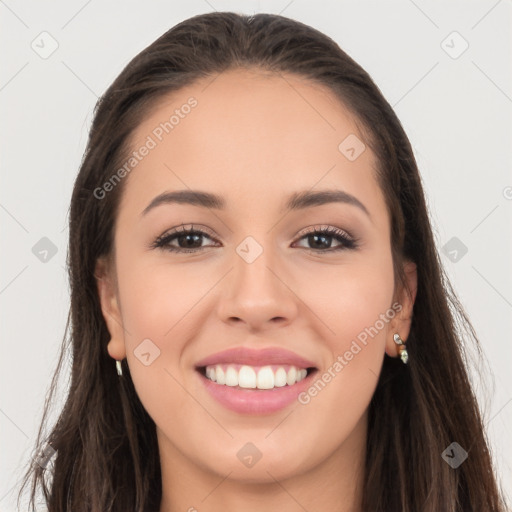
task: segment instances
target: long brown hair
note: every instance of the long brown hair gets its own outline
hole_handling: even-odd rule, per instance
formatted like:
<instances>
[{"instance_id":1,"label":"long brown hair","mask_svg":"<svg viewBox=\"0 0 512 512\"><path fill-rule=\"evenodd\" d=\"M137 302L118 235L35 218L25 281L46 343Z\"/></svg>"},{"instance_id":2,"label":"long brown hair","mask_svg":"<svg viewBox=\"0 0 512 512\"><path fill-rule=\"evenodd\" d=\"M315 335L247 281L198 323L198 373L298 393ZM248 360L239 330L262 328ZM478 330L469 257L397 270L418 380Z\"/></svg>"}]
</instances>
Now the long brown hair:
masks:
<instances>
[{"instance_id":1,"label":"long brown hair","mask_svg":"<svg viewBox=\"0 0 512 512\"><path fill-rule=\"evenodd\" d=\"M229 69L245 67L276 73L291 73L328 87L353 114L378 162L376 175L386 201L391 223L391 240L396 281L406 285L401 264L407 259L417 263L418 287L408 344L409 364L404 366L398 359L386 357L375 393L370 403L363 508L364 512L501 512L505 507L497 484L479 410L469 380L459 323L478 349L478 339L441 266L432 232L420 177L411 145L395 113L369 75L330 38L305 24L277 15L263 14L248 16L227 12L218 12L191 17L175 26L135 57L98 101L86 149L74 187L70 208L68 261L71 303L60 359L45 407L36 445L39 450L46 441L56 453L49 465L31 463L21 490L31 481L31 506L40 488L49 511L140 512L158 511L161 498L161 473L155 425L137 396L127 365L123 363L123 379L119 379L106 347L110 337L102 315L94 273L97 258L112 255L114 226L124 181L100 200L93 192L107 182L130 154L130 136L159 98L203 78L210 77ZM72 355L71 382L63 409L49 433L45 433L49 405L52 401L55 383L69 348ZM440 455L454 440L468 452L468 458L454 470Z\"/></svg>"}]
</instances>

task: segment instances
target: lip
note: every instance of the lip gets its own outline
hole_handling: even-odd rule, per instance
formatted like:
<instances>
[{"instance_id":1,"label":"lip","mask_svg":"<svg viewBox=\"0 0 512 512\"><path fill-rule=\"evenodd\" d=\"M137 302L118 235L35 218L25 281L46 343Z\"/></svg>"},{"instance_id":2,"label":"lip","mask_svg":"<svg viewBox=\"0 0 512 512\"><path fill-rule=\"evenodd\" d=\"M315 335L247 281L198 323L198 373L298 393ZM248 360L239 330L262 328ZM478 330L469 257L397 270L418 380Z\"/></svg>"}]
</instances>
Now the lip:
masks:
<instances>
[{"instance_id":1,"label":"lip","mask_svg":"<svg viewBox=\"0 0 512 512\"><path fill-rule=\"evenodd\" d=\"M295 401L300 393L304 392L311 384L313 376L318 369L315 363L302 357L291 351L276 347L269 347L261 349L253 349L245 347L235 347L211 355L199 361L195 366L196 373L210 395L222 406L232 411L242 414L270 414L285 408ZM287 385L267 390L241 388L237 386L233 387L219 384L208 379L204 374L204 367L218 364L248 365L256 367L278 365L287 365L311 370L305 378L291 386Z\"/></svg>"},{"instance_id":2,"label":"lip","mask_svg":"<svg viewBox=\"0 0 512 512\"><path fill-rule=\"evenodd\" d=\"M196 369L217 364L237 364L255 366L278 365L286 365L295 366L299 368L307 368L316 367L315 363L306 359L291 351L285 349L274 347L270 347L262 349L253 349L245 347L235 347L211 355L196 363Z\"/></svg>"},{"instance_id":3,"label":"lip","mask_svg":"<svg viewBox=\"0 0 512 512\"><path fill-rule=\"evenodd\" d=\"M280 387L267 390L241 388L237 386L233 387L225 385L220 385L210 380L197 370L196 373L210 395L221 405L226 408L239 414L260 415L273 413L283 409L297 400L299 395L312 385L313 379L318 370L312 370L305 378L291 386L287 385Z\"/></svg>"}]
</instances>

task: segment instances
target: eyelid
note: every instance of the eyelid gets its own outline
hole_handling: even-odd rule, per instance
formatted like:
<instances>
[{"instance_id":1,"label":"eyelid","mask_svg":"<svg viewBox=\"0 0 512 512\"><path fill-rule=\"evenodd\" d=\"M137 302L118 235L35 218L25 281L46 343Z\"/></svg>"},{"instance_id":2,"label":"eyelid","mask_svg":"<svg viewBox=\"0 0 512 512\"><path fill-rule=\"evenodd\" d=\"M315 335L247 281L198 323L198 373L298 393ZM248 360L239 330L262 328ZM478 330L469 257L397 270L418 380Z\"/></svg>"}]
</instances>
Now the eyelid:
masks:
<instances>
[{"instance_id":1,"label":"eyelid","mask_svg":"<svg viewBox=\"0 0 512 512\"><path fill-rule=\"evenodd\" d=\"M349 231L343 228L340 228L336 226L325 224L315 224L315 225L304 228L299 232L296 236L300 238L308 234L313 233L316 231L328 231L329 233L344 234L349 238L354 241L356 241L359 239Z\"/></svg>"},{"instance_id":2,"label":"eyelid","mask_svg":"<svg viewBox=\"0 0 512 512\"><path fill-rule=\"evenodd\" d=\"M172 235L182 233L187 233L191 231L202 231L208 235L211 239L218 241L214 232L210 229L205 226L198 224L188 224L182 223L182 224L174 228L169 229L160 236L162 238L168 235Z\"/></svg>"}]
</instances>

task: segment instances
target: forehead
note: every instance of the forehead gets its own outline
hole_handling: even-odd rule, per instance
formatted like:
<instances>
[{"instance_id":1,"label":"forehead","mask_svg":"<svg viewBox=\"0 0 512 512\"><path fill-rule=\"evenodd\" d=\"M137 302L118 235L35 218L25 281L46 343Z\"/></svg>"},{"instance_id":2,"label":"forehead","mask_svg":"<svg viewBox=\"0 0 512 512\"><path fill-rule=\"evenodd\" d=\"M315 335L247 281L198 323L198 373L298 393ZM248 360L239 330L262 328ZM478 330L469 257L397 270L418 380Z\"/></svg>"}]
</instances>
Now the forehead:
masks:
<instances>
[{"instance_id":1,"label":"forehead","mask_svg":"<svg viewBox=\"0 0 512 512\"><path fill-rule=\"evenodd\" d=\"M379 193L374 177L374 156L368 147L354 160L347 157L345 140L354 141L358 152L364 147L364 137L350 112L328 88L291 74L278 75L250 70L231 70L203 79L170 94L157 102L132 134L131 146L135 151L144 146L151 147L129 173L122 202L141 211L153 197L165 191L190 188L210 191L234 199L243 197L243 204L269 202L274 198L281 200L284 190L287 195L294 190L310 189L316 186L323 188L342 188L347 192L365 196Z\"/></svg>"}]
</instances>

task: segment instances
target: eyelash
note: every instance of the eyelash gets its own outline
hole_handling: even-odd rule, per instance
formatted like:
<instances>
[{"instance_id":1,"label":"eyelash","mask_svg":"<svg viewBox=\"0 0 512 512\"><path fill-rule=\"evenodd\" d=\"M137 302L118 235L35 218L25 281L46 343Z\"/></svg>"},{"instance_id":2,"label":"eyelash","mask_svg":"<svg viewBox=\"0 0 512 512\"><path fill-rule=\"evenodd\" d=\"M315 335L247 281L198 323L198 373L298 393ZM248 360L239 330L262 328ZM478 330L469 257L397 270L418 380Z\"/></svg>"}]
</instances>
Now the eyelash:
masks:
<instances>
[{"instance_id":1,"label":"eyelash","mask_svg":"<svg viewBox=\"0 0 512 512\"><path fill-rule=\"evenodd\" d=\"M319 253L333 252L343 250L354 250L359 247L358 240L340 229L334 227L322 228L319 229L315 226L314 230L305 233L298 239L301 240L309 236L320 235L335 239L342 244L336 248L318 249L311 249L305 248L308 252ZM194 253L203 250L205 247L186 249L171 246L170 242L181 236L192 235L196 235L205 236L215 241L214 237L206 231L195 229L193 225L190 229L183 226L169 233L164 234L158 237L150 246L153 250L159 248L177 253Z\"/></svg>"}]
</instances>

